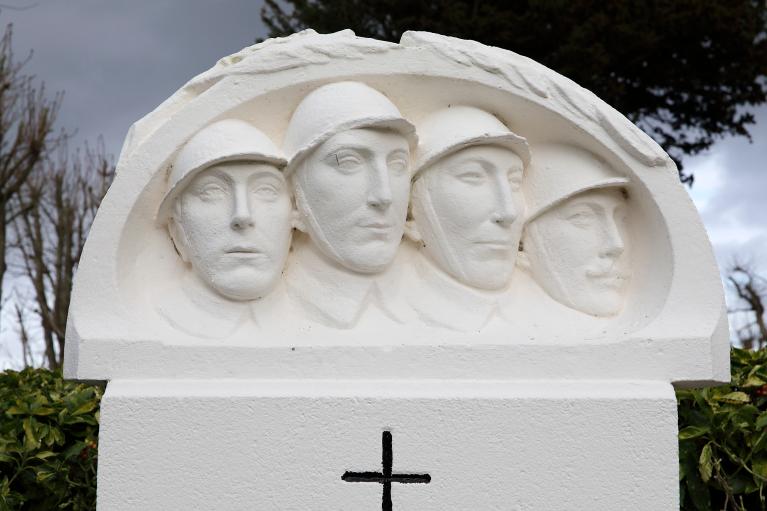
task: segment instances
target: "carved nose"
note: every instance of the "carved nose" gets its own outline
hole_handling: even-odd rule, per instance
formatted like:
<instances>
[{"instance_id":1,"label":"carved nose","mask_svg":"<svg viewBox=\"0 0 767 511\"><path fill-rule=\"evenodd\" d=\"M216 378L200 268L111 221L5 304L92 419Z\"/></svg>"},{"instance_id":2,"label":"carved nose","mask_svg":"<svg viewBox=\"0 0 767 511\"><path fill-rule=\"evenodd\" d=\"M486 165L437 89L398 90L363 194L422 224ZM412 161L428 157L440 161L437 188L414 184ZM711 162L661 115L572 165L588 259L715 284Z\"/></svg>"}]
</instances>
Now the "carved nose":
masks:
<instances>
[{"instance_id":1,"label":"carved nose","mask_svg":"<svg viewBox=\"0 0 767 511\"><path fill-rule=\"evenodd\" d=\"M602 252L602 256L615 258L619 257L625 250L625 244L622 236L616 224L612 221L608 219L605 231L605 243Z\"/></svg>"},{"instance_id":2,"label":"carved nose","mask_svg":"<svg viewBox=\"0 0 767 511\"><path fill-rule=\"evenodd\" d=\"M371 194L368 199L368 205L374 208L385 209L391 204L392 200L390 195L378 194Z\"/></svg>"},{"instance_id":3,"label":"carved nose","mask_svg":"<svg viewBox=\"0 0 767 511\"><path fill-rule=\"evenodd\" d=\"M236 193L234 208L230 222L230 227L234 230L241 230L253 227L254 225L254 221L249 208L247 198L244 192Z\"/></svg>"},{"instance_id":4,"label":"carved nose","mask_svg":"<svg viewBox=\"0 0 767 511\"><path fill-rule=\"evenodd\" d=\"M235 215L231 221L231 225L232 229L237 230L241 230L250 227L254 227L254 222L252 218L248 215L243 216Z\"/></svg>"},{"instance_id":5,"label":"carved nose","mask_svg":"<svg viewBox=\"0 0 767 511\"><path fill-rule=\"evenodd\" d=\"M492 220L496 223L505 226L512 224L518 218L518 212L516 207L515 207L513 195L509 185L507 183L503 183L498 187L499 193L498 202L496 211L493 213Z\"/></svg>"},{"instance_id":6,"label":"carved nose","mask_svg":"<svg viewBox=\"0 0 767 511\"><path fill-rule=\"evenodd\" d=\"M392 194L387 170L377 167L372 169L373 174L370 181L369 186L367 201L368 206L379 209L386 209L392 204Z\"/></svg>"}]
</instances>

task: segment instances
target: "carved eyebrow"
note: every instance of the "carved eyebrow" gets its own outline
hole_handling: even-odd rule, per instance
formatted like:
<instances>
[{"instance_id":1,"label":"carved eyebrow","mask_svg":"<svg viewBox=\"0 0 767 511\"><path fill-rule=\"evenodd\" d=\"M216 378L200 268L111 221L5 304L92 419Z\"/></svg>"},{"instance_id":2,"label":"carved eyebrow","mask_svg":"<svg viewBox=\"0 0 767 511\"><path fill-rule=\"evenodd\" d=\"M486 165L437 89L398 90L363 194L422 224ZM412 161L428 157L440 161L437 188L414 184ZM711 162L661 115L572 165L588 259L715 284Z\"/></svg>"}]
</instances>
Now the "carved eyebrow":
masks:
<instances>
[{"instance_id":1,"label":"carved eyebrow","mask_svg":"<svg viewBox=\"0 0 767 511\"><path fill-rule=\"evenodd\" d=\"M285 181L284 177L281 173L264 170L254 173L248 177L248 183L250 184L257 181L266 179L282 183L286 182Z\"/></svg>"},{"instance_id":2,"label":"carved eyebrow","mask_svg":"<svg viewBox=\"0 0 767 511\"><path fill-rule=\"evenodd\" d=\"M388 157L398 156L402 156L406 158L410 157L409 156L409 152L407 150L398 148L392 151L388 154Z\"/></svg>"},{"instance_id":3,"label":"carved eyebrow","mask_svg":"<svg viewBox=\"0 0 767 511\"><path fill-rule=\"evenodd\" d=\"M276 179L284 179L283 173L275 170L267 170L263 169L253 173L249 177L249 179L258 178L267 176L269 177L273 177Z\"/></svg>"},{"instance_id":4,"label":"carved eyebrow","mask_svg":"<svg viewBox=\"0 0 767 511\"><path fill-rule=\"evenodd\" d=\"M206 172L207 176L215 177L220 179L224 181L228 184L233 184L233 180L230 175L223 171L215 167L212 167ZM205 177L205 175L199 177Z\"/></svg>"},{"instance_id":5,"label":"carved eyebrow","mask_svg":"<svg viewBox=\"0 0 767 511\"><path fill-rule=\"evenodd\" d=\"M585 201L580 201L569 203L566 201L560 209L559 207L559 214L560 218L565 218L569 216L585 209L594 214L605 213L604 207L593 202Z\"/></svg>"},{"instance_id":6,"label":"carved eyebrow","mask_svg":"<svg viewBox=\"0 0 767 511\"><path fill-rule=\"evenodd\" d=\"M360 145L352 143L339 143L330 146L326 151L327 154L330 155L337 153L344 150L349 150L358 152L364 155L368 155L372 152L369 148L364 145Z\"/></svg>"},{"instance_id":7,"label":"carved eyebrow","mask_svg":"<svg viewBox=\"0 0 767 511\"><path fill-rule=\"evenodd\" d=\"M464 165L468 163L474 163L479 165L486 171L492 170L494 167L491 163L484 159L477 157L468 157L457 160L456 166Z\"/></svg>"}]
</instances>

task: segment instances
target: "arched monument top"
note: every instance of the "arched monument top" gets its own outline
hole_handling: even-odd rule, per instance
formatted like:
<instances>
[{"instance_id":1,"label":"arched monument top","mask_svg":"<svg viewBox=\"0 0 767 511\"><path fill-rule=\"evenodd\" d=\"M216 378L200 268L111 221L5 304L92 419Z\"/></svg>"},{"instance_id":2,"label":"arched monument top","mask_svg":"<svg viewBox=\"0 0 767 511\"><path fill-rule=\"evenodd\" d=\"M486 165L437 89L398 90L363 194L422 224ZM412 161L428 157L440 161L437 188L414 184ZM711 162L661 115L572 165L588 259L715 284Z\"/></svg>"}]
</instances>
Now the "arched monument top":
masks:
<instances>
[{"instance_id":1,"label":"arched monument top","mask_svg":"<svg viewBox=\"0 0 767 511\"><path fill-rule=\"evenodd\" d=\"M116 178L96 217L78 272L68 326L65 366L68 376L87 379L174 377L455 378L506 379L510 378L651 379L683 383L727 380L727 326L721 284L706 233L668 155L635 125L589 91L540 64L509 51L427 32L406 32L398 44L357 37L349 30L324 35L308 30L284 38L267 40L220 60L131 127L118 162ZM263 137L282 151L286 131L300 121L299 105L331 131L286 172L279 157L259 158L265 150L247 142ZM180 181L189 189L175 195L168 225L157 221L158 208L167 192L169 175L184 151L213 158ZM233 162L206 132L229 118L244 122L259 136L244 137ZM442 110L441 127L452 136L437 158L412 176L407 168L441 138L428 136ZM381 217L349 223L360 213L351 179L381 165L388 171L370 171L360 201ZM237 251L237 273L226 274L216 257ZM274 228L267 241L259 229L265 222ZM465 241L481 231L480 248ZM413 124L419 145L406 133ZM250 226L253 238L237 238Z\"/></svg>"}]
</instances>

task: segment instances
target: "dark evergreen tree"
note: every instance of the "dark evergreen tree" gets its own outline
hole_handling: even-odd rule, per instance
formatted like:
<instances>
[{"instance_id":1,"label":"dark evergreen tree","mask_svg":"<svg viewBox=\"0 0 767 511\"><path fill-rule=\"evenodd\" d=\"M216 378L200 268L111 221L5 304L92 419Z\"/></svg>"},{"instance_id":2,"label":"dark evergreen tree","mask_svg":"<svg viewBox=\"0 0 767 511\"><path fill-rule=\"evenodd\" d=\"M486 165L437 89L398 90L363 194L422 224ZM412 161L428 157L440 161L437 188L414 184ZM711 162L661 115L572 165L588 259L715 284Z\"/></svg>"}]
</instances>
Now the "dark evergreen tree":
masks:
<instances>
[{"instance_id":1,"label":"dark evergreen tree","mask_svg":"<svg viewBox=\"0 0 767 511\"><path fill-rule=\"evenodd\" d=\"M749 108L767 101L767 3L763 0L610 0L267 0L261 14L272 36L283 36L308 27L324 33L350 28L358 35L397 42L405 30L427 30L505 48L534 59L585 86L634 121L664 147L681 166L681 158L708 149L716 139L728 135L750 136L747 127L755 121ZM682 180L691 184L693 176L682 172Z\"/></svg>"}]
</instances>

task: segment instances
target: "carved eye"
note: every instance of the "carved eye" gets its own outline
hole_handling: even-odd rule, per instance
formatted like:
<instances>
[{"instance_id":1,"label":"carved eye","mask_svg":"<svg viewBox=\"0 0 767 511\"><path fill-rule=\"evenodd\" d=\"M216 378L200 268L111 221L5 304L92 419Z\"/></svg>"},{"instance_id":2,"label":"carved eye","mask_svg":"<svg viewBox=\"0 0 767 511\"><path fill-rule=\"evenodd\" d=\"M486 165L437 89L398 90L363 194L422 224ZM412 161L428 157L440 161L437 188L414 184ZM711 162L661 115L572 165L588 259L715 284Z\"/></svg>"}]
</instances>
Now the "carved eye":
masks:
<instances>
[{"instance_id":1,"label":"carved eye","mask_svg":"<svg viewBox=\"0 0 767 511\"><path fill-rule=\"evenodd\" d=\"M208 183L203 185L198 189L197 193L198 197L204 201L210 201L219 200L225 197L227 193L223 186L216 183Z\"/></svg>"},{"instance_id":2,"label":"carved eye","mask_svg":"<svg viewBox=\"0 0 767 511\"><path fill-rule=\"evenodd\" d=\"M263 184L258 186L253 189L253 194L257 197L264 200L273 200L277 198L279 194L278 188L271 184Z\"/></svg>"},{"instance_id":3,"label":"carved eye","mask_svg":"<svg viewBox=\"0 0 767 511\"><path fill-rule=\"evenodd\" d=\"M589 209L585 208L581 208L570 212L565 217L567 221L576 226L585 228L591 226L595 218L594 212Z\"/></svg>"},{"instance_id":4,"label":"carved eye","mask_svg":"<svg viewBox=\"0 0 767 511\"><path fill-rule=\"evenodd\" d=\"M628 212L626 208L617 208L614 214L614 218L617 223L624 226L628 224Z\"/></svg>"},{"instance_id":5,"label":"carved eye","mask_svg":"<svg viewBox=\"0 0 767 511\"><path fill-rule=\"evenodd\" d=\"M511 171L509 174L508 179L512 189L516 191L520 189L522 184L522 171Z\"/></svg>"},{"instance_id":6,"label":"carved eye","mask_svg":"<svg viewBox=\"0 0 767 511\"><path fill-rule=\"evenodd\" d=\"M347 174L358 171L362 167L363 161L362 157L354 151L348 150L341 150L329 156L331 165L335 166L340 172Z\"/></svg>"},{"instance_id":7,"label":"carved eye","mask_svg":"<svg viewBox=\"0 0 767 511\"><path fill-rule=\"evenodd\" d=\"M395 157L390 159L388 163L389 171L392 173L400 175L406 173L409 169L409 164L408 160L402 157Z\"/></svg>"},{"instance_id":8,"label":"carved eye","mask_svg":"<svg viewBox=\"0 0 767 511\"><path fill-rule=\"evenodd\" d=\"M456 177L461 181L468 184L480 184L484 182L486 177L484 173L476 170L468 170L458 173Z\"/></svg>"}]
</instances>

